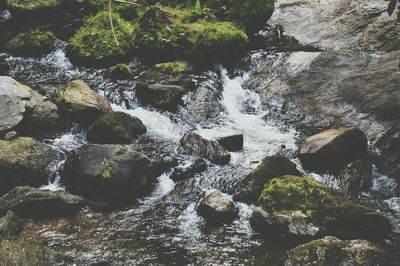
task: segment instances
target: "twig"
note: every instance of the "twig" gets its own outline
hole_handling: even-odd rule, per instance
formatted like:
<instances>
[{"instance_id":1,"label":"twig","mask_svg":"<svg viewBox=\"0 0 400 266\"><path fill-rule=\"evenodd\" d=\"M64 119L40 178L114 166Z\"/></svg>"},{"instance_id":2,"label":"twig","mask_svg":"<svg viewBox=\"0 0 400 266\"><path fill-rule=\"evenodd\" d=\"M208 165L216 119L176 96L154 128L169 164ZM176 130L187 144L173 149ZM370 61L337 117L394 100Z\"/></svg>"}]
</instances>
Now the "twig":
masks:
<instances>
[{"instance_id":1,"label":"twig","mask_svg":"<svg viewBox=\"0 0 400 266\"><path fill-rule=\"evenodd\" d=\"M112 31L113 36L115 41L118 46L120 46L115 33L115 29L113 24L112 15L112 1L114 0L109 0L108 7L110 23Z\"/></svg>"}]
</instances>

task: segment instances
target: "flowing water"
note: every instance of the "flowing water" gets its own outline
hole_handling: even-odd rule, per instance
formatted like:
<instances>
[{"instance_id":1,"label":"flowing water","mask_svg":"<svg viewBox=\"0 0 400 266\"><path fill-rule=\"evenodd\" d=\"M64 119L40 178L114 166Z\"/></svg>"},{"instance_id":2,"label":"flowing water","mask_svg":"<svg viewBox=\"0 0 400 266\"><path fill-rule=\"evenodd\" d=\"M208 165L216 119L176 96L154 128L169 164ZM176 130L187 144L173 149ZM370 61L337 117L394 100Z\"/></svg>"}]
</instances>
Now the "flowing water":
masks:
<instances>
[{"instance_id":1,"label":"flowing water","mask_svg":"<svg viewBox=\"0 0 400 266\"><path fill-rule=\"evenodd\" d=\"M248 73L257 67L256 60L261 60L264 52L254 51L243 60L246 66L229 72L220 65L193 76L199 88L185 96L185 105L175 113L163 112L139 105L134 96L135 77L125 81L110 81L106 71L74 67L65 56L65 43L60 43L57 51L38 59L7 57L12 67L10 75L21 82L46 91L51 91L55 85L74 79L81 79L109 99L115 111L122 111L140 118L148 129L146 137L154 148L179 159L182 168L197 158L183 154L179 147L179 140L187 130L194 130L207 139L239 133L244 135L244 151L233 153L231 162L223 167L209 164L208 171L176 184L169 178L170 172L160 176L151 194L138 199L137 204L121 210L105 213L85 209L74 218L64 218L42 223L31 223L24 236L40 240L57 253L59 264L82 264L109 263L113 265L161 264L232 265L268 265L279 264L287 249L295 244L262 240L251 228L248 220L254 206L239 203L239 217L231 224L215 227L206 226L205 222L196 212L196 206L200 198L210 191L218 190L231 196L241 179L259 164L263 157L279 153L294 159L297 150L298 132L280 120L270 118L271 102L267 109L257 92L243 89L243 84L251 78ZM395 224L399 224L400 198L390 196L396 183L374 171L374 189L355 200L377 208L389 215ZM52 174L43 188L55 190L63 189L58 169L70 151L86 143L85 132L76 125L71 125L70 130L57 138L44 140L61 154L49 167ZM293 75L301 73L319 53L315 52L296 52L288 56L288 67ZM308 173L331 186L335 186L330 177ZM139 67L133 71L139 73ZM238 73L233 76L228 73Z\"/></svg>"}]
</instances>

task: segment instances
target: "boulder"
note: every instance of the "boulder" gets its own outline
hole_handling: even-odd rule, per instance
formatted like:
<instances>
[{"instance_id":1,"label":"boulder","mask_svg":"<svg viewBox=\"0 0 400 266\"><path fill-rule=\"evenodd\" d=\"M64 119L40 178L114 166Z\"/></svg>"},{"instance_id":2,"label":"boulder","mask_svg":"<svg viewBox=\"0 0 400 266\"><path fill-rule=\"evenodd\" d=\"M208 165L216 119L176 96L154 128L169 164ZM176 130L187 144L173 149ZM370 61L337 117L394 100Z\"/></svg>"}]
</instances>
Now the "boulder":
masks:
<instances>
[{"instance_id":1,"label":"boulder","mask_svg":"<svg viewBox=\"0 0 400 266\"><path fill-rule=\"evenodd\" d=\"M28 32L19 33L14 37L4 44L4 49L5 51L15 56L32 56L30 57L40 56L48 53L52 51L54 47L55 37L52 32L46 31L42 31L38 29L35 29Z\"/></svg>"},{"instance_id":2,"label":"boulder","mask_svg":"<svg viewBox=\"0 0 400 266\"><path fill-rule=\"evenodd\" d=\"M92 143L103 144L129 144L133 142L139 136L145 134L147 130L140 119L138 118L122 112L110 112L104 114L90 126L87 132L87 137L88 141Z\"/></svg>"},{"instance_id":3,"label":"boulder","mask_svg":"<svg viewBox=\"0 0 400 266\"><path fill-rule=\"evenodd\" d=\"M101 115L108 112L112 111L110 104L105 97L98 94L94 91L89 88L87 84L79 80L75 80L59 87L54 91L52 96L56 104L60 107L67 117L74 121L80 122L83 126L89 126Z\"/></svg>"},{"instance_id":4,"label":"boulder","mask_svg":"<svg viewBox=\"0 0 400 266\"><path fill-rule=\"evenodd\" d=\"M338 129L331 129L315 135L307 139L300 145L299 158L303 165L307 170L314 171L321 174L327 173L334 174L338 179L345 192L354 193L368 189L372 183L371 179L372 171L372 161L368 153L368 145L366 136L359 128L340 128Z\"/></svg>"},{"instance_id":5,"label":"boulder","mask_svg":"<svg viewBox=\"0 0 400 266\"><path fill-rule=\"evenodd\" d=\"M47 183L48 173L48 167L51 162L57 158L57 152L49 146L31 138L19 137L10 141L0 140L0 195L4 194L16 186L21 186L25 185L34 186L39 186Z\"/></svg>"},{"instance_id":6,"label":"boulder","mask_svg":"<svg viewBox=\"0 0 400 266\"><path fill-rule=\"evenodd\" d=\"M285 176L285 177L273 179L267 182L258 202L259 207L270 214L276 215L280 214L292 216L300 211L307 216L307 225L314 227L319 230L315 237L331 235L343 238L362 238L374 240L379 239L384 239L391 231L391 225L388 219L380 214L369 208L354 203L340 194L329 189L320 183L308 177ZM267 223L261 227L259 222L255 229L261 232L270 230L273 224L269 223L266 219ZM279 232L280 227L276 227L276 233L284 235L288 231Z\"/></svg>"},{"instance_id":7,"label":"boulder","mask_svg":"<svg viewBox=\"0 0 400 266\"><path fill-rule=\"evenodd\" d=\"M181 86L176 85L160 84L159 83L153 84L148 84L140 82L136 85L135 95L139 100L141 104L145 105L149 105L163 110L172 111L176 110L177 106L184 103L183 102L181 97L189 91Z\"/></svg>"},{"instance_id":8,"label":"boulder","mask_svg":"<svg viewBox=\"0 0 400 266\"><path fill-rule=\"evenodd\" d=\"M273 156L269 156L263 159L262 163L259 166L243 179L233 197L234 200L240 201L248 203L256 203L263 189L266 182L274 178L283 176L287 175L291 175L300 176L301 174L297 169L295 164L285 157L280 155L275 155Z\"/></svg>"},{"instance_id":9,"label":"boulder","mask_svg":"<svg viewBox=\"0 0 400 266\"><path fill-rule=\"evenodd\" d=\"M118 80L123 79L128 79L132 74L132 72L129 66L125 64L117 64L109 69L110 78Z\"/></svg>"},{"instance_id":10,"label":"boulder","mask_svg":"<svg viewBox=\"0 0 400 266\"><path fill-rule=\"evenodd\" d=\"M288 257L285 262L285 266L304 265L364 265L368 266L383 265L392 265L395 258L392 254L379 245L365 240L341 240L331 236L328 236L322 239L316 240L310 242L296 247L288 252Z\"/></svg>"},{"instance_id":11,"label":"boulder","mask_svg":"<svg viewBox=\"0 0 400 266\"><path fill-rule=\"evenodd\" d=\"M57 106L46 98L34 91L29 87L24 85L9 77L1 76L0 79L0 113L2 114L0 117L0 135L12 130L16 131L23 136L30 136L38 138L52 137L57 133L65 128L65 124L61 116Z\"/></svg>"},{"instance_id":12,"label":"boulder","mask_svg":"<svg viewBox=\"0 0 400 266\"><path fill-rule=\"evenodd\" d=\"M198 213L206 219L210 223L216 223L231 222L236 218L238 214L238 210L235 205L233 201L229 199L226 195L218 191L216 191L209 194L202 199L199 204L197 208Z\"/></svg>"},{"instance_id":13,"label":"boulder","mask_svg":"<svg viewBox=\"0 0 400 266\"><path fill-rule=\"evenodd\" d=\"M16 187L0 198L0 214L4 214L8 211L13 211L21 217L28 218L37 218L39 219L70 215L78 211L83 205L84 201L82 197L71 195L64 192L60 192L48 191L26 186L22 186L20 187Z\"/></svg>"},{"instance_id":14,"label":"boulder","mask_svg":"<svg viewBox=\"0 0 400 266\"><path fill-rule=\"evenodd\" d=\"M1 217L0 220L0 238L3 237L15 237L19 235L22 229L23 223L23 222L16 213L12 211L8 211L5 216Z\"/></svg>"},{"instance_id":15,"label":"boulder","mask_svg":"<svg viewBox=\"0 0 400 266\"><path fill-rule=\"evenodd\" d=\"M278 238L282 236L295 239L311 239L315 237L319 232L319 228L309 223L308 222L308 217L304 213L300 211L296 211L288 214L270 214L266 211L259 207L257 207L253 212L250 218L250 223L254 229L264 236L270 238Z\"/></svg>"},{"instance_id":16,"label":"boulder","mask_svg":"<svg viewBox=\"0 0 400 266\"><path fill-rule=\"evenodd\" d=\"M132 202L139 196L143 195L150 186L162 172L170 165L166 165L161 161L154 161L142 153L138 152L135 146L131 145L96 145L86 145L71 153L60 170L61 177L63 182L66 186L67 190L75 194L81 195L91 200L118 203Z\"/></svg>"},{"instance_id":17,"label":"boulder","mask_svg":"<svg viewBox=\"0 0 400 266\"><path fill-rule=\"evenodd\" d=\"M173 173L172 173L170 177L174 182L181 181L187 179L192 178L196 175L195 174L201 173L207 170L207 163L202 159L196 159L189 167L185 168L175 168Z\"/></svg>"},{"instance_id":18,"label":"boulder","mask_svg":"<svg viewBox=\"0 0 400 266\"><path fill-rule=\"evenodd\" d=\"M203 157L209 160L213 163L217 164L221 164L221 165L229 163L231 156L228 151L224 148L216 141L210 141L205 139L199 135L193 132L189 132L182 137L180 141L182 146L185 151L191 154Z\"/></svg>"},{"instance_id":19,"label":"boulder","mask_svg":"<svg viewBox=\"0 0 400 266\"><path fill-rule=\"evenodd\" d=\"M0 265L37 265L50 266L56 264L53 258L45 247L37 243L25 240L4 240L0 242Z\"/></svg>"},{"instance_id":20,"label":"boulder","mask_svg":"<svg viewBox=\"0 0 400 266\"><path fill-rule=\"evenodd\" d=\"M233 135L219 138L217 139L218 143L226 149L231 152L235 152L239 151L243 149L243 144L244 140L243 138L243 134L236 134L238 135Z\"/></svg>"}]
</instances>

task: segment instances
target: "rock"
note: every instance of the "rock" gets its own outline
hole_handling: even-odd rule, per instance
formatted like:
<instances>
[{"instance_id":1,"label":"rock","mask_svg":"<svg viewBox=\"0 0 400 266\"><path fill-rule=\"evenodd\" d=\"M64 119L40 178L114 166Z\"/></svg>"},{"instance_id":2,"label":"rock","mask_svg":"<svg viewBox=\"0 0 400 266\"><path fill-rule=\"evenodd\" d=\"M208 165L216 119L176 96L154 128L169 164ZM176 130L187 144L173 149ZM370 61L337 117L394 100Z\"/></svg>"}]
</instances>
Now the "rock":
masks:
<instances>
[{"instance_id":1,"label":"rock","mask_svg":"<svg viewBox=\"0 0 400 266\"><path fill-rule=\"evenodd\" d=\"M243 149L243 142L244 142L243 138L243 134L239 134L235 135L229 136L219 138L217 139L218 143L226 149L231 152L235 152L239 151Z\"/></svg>"},{"instance_id":2,"label":"rock","mask_svg":"<svg viewBox=\"0 0 400 266\"><path fill-rule=\"evenodd\" d=\"M381 151L379 158L377 162L378 167L386 174L390 177L397 179L400 183L400 126L392 128L385 133L377 142L377 146Z\"/></svg>"},{"instance_id":3,"label":"rock","mask_svg":"<svg viewBox=\"0 0 400 266\"><path fill-rule=\"evenodd\" d=\"M10 140L15 139L18 135L19 134L15 131L11 131L7 133L6 133L4 137L4 140Z\"/></svg>"},{"instance_id":4,"label":"rock","mask_svg":"<svg viewBox=\"0 0 400 266\"><path fill-rule=\"evenodd\" d=\"M270 156L263 159L262 163L259 166L243 179L233 197L234 200L239 201L250 203L256 203L261 193L264 188L265 183L271 179L282 176L289 175L301 176L301 173L297 169L295 164L285 157L278 155Z\"/></svg>"},{"instance_id":5,"label":"rock","mask_svg":"<svg viewBox=\"0 0 400 266\"><path fill-rule=\"evenodd\" d=\"M0 220L0 238L3 237L15 237L19 235L22 229L23 223L23 222L14 211L8 211L5 216L1 217Z\"/></svg>"},{"instance_id":6,"label":"rock","mask_svg":"<svg viewBox=\"0 0 400 266\"><path fill-rule=\"evenodd\" d=\"M143 195L146 191L156 179L167 167L163 161L155 161L140 152L137 152L135 146L131 145L86 145L70 154L60 171L63 183L65 184L68 191L96 201L115 202L119 203L132 202L139 196Z\"/></svg>"},{"instance_id":7,"label":"rock","mask_svg":"<svg viewBox=\"0 0 400 266\"><path fill-rule=\"evenodd\" d=\"M48 191L26 186L16 187L0 198L0 214L4 214L8 211L13 211L21 217L28 218L37 218L39 219L70 215L78 211L83 205L84 201L82 197L71 195L64 192L60 192Z\"/></svg>"},{"instance_id":8,"label":"rock","mask_svg":"<svg viewBox=\"0 0 400 266\"><path fill-rule=\"evenodd\" d=\"M231 156L227 150L220 145L219 145L217 141L210 141L203 138L199 135L193 132L189 132L182 137L180 141L182 146L185 151L191 154L203 157L209 160L213 163L217 164L221 164L221 165L229 163Z\"/></svg>"},{"instance_id":9,"label":"rock","mask_svg":"<svg viewBox=\"0 0 400 266\"><path fill-rule=\"evenodd\" d=\"M139 100L142 105L148 105L164 110L172 111L176 110L177 106L184 103L183 102L181 97L189 91L183 87L177 85L155 84L150 84L150 85L140 82L136 86L136 96Z\"/></svg>"},{"instance_id":10,"label":"rock","mask_svg":"<svg viewBox=\"0 0 400 266\"><path fill-rule=\"evenodd\" d=\"M47 249L43 246L37 243L25 240L4 240L0 242L0 265L39 265L48 266L55 265L55 262Z\"/></svg>"},{"instance_id":11,"label":"rock","mask_svg":"<svg viewBox=\"0 0 400 266\"><path fill-rule=\"evenodd\" d=\"M133 142L139 136L145 134L147 130L140 119L138 118L122 112L110 112L104 114L90 126L87 132L87 137L88 141L92 143L105 144L129 144Z\"/></svg>"},{"instance_id":12,"label":"rock","mask_svg":"<svg viewBox=\"0 0 400 266\"><path fill-rule=\"evenodd\" d=\"M124 64L117 64L109 69L110 77L117 80L120 79L128 79L132 74L132 72L128 65Z\"/></svg>"},{"instance_id":13,"label":"rock","mask_svg":"<svg viewBox=\"0 0 400 266\"><path fill-rule=\"evenodd\" d=\"M9 63L7 62L5 58L1 57L0 58L0 76L4 75L9 71L10 67Z\"/></svg>"},{"instance_id":14,"label":"rock","mask_svg":"<svg viewBox=\"0 0 400 266\"><path fill-rule=\"evenodd\" d=\"M0 117L0 135L14 130L18 132L19 135L40 138L52 137L65 128L65 123L59 113L58 107L53 103L41 95L34 91L29 87L19 83L10 77L1 76L0 79L0 113L2 114Z\"/></svg>"},{"instance_id":15,"label":"rock","mask_svg":"<svg viewBox=\"0 0 400 266\"><path fill-rule=\"evenodd\" d=\"M216 223L231 222L237 217L238 211L233 201L229 199L226 195L220 192L216 191L209 194L202 199L199 204L197 208L198 213L206 219L210 223Z\"/></svg>"},{"instance_id":16,"label":"rock","mask_svg":"<svg viewBox=\"0 0 400 266\"><path fill-rule=\"evenodd\" d=\"M10 141L0 140L0 195L4 194L16 186L26 185L33 186L39 186L47 183L48 173L48 167L51 162L57 158L57 152L49 146L31 138L19 137Z\"/></svg>"},{"instance_id":17,"label":"rock","mask_svg":"<svg viewBox=\"0 0 400 266\"><path fill-rule=\"evenodd\" d=\"M105 113L113 111L110 104L105 97L98 94L89 88L84 82L79 80L75 80L68 83L57 88L53 93L53 98L55 102L69 118L80 123L84 126L88 126L94 122L99 116Z\"/></svg>"},{"instance_id":18,"label":"rock","mask_svg":"<svg viewBox=\"0 0 400 266\"><path fill-rule=\"evenodd\" d=\"M270 214L279 215L277 214L290 215L299 211L303 213L307 216L307 225L314 227L319 228L317 237L331 235L343 238L362 238L374 240L383 239L391 232L391 225L388 219L380 214L369 208L354 203L347 199L342 195L327 188L320 183L308 177L285 176L285 177L273 179L267 182L258 202L259 206L264 210ZM255 228L257 231L270 230L271 224L266 223L265 227L259 226ZM285 230L282 234L288 233Z\"/></svg>"},{"instance_id":19,"label":"rock","mask_svg":"<svg viewBox=\"0 0 400 266\"><path fill-rule=\"evenodd\" d=\"M94 16L87 19L82 27L71 37L67 51L68 57L76 64L88 66L100 67L104 66L109 67L119 63L127 61L127 57L132 53L132 35L134 31L132 23L125 21L118 13L112 13L112 18L115 31L115 35L120 45L116 45L113 32L110 26L110 20L109 13L105 11L100 11Z\"/></svg>"},{"instance_id":20,"label":"rock","mask_svg":"<svg viewBox=\"0 0 400 266\"><path fill-rule=\"evenodd\" d=\"M28 32L20 33L7 42L4 46L4 50L15 56L30 56L34 57L43 55L48 53L52 51L54 47L55 37L52 32L46 31L42 31L38 29L35 29Z\"/></svg>"},{"instance_id":21,"label":"rock","mask_svg":"<svg viewBox=\"0 0 400 266\"><path fill-rule=\"evenodd\" d=\"M202 159L196 159L189 167L185 168L176 168L170 177L174 182L180 181L191 178L193 178L195 174L200 173L201 173L207 170L207 163Z\"/></svg>"},{"instance_id":22,"label":"rock","mask_svg":"<svg viewBox=\"0 0 400 266\"><path fill-rule=\"evenodd\" d=\"M294 212L288 215L282 214L270 214L258 206L253 212L250 218L250 223L255 230L259 232L264 236L269 238L274 237L279 237L283 236L287 237L304 239L310 238L310 239L316 236L320 229L313 225L308 223L306 215L300 211Z\"/></svg>"},{"instance_id":23,"label":"rock","mask_svg":"<svg viewBox=\"0 0 400 266\"><path fill-rule=\"evenodd\" d=\"M305 168L318 173L330 173L336 175L342 187L345 192L354 193L368 189L372 183L371 179L372 171L372 161L369 157L367 139L364 133L359 128L341 128L337 129L331 129L315 135L307 139L300 145L299 158Z\"/></svg>"},{"instance_id":24,"label":"rock","mask_svg":"<svg viewBox=\"0 0 400 266\"><path fill-rule=\"evenodd\" d=\"M288 257L285 263L285 266L304 265L367 265L371 266L378 265L391 265L395 261L392 253L387 251L381 246L365 240L341 240L331 236L328 236L322 239L316 240L310 242L296 247L288 252Z\"/></svg>"}]
</instances>

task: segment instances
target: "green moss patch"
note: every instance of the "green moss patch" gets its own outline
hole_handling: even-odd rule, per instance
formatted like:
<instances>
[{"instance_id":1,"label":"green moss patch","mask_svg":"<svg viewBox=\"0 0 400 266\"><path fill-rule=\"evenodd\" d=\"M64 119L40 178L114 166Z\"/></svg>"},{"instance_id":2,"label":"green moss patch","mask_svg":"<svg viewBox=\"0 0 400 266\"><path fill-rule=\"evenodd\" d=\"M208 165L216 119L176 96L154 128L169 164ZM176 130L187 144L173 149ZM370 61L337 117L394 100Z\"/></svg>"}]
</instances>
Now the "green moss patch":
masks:
<instances>
[{"instance_id":1,"label":"green moss patch","mask_svg":"<svg viewBox=\"0 0 400 266\"><path fill-rule=\"evenodd\" d=\"M17 56L37 56L42 55L49 52L53 49L53 45L56 38L55 38L54 34L48 31L42 31L39 29L33 29L32 31L20 33L7 42L4 46L5 50L10 53Z\"/></svg>"},{"instance_id":2,"label":"green moss patch","mask_svg":"<svg viewBox=\"0 0 400 266\"><path fill-rule=\"evenodd\" d=\"M177 76L188 68L188 64L186 62L182 61L174 61L172 62L163 63L157 64L155 65L155 69L166 74L171 74L169 75Z\"/></svg>"},{"instance_id":3,"label":"green moss patch","mask_svg":"<svg viewBox=\"0 0 400 266\"><path fill-rule=\"evenodd\" d=\"M73 60L82 64L97 64L110 66L120 61L123 61L126 57L132 51L131 46L132 34L134 26L120 17L120 15L113 13L112 18L115 30L116 37L119 43L119 46L116 42L111 29L108 12L99 12L96 16L89 18L70 40L69 53Z\"/></svg>"}]
</instances>

